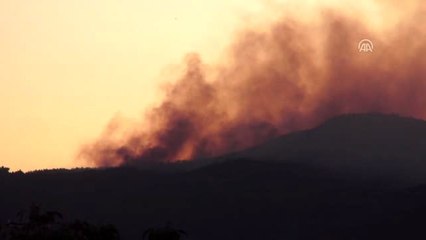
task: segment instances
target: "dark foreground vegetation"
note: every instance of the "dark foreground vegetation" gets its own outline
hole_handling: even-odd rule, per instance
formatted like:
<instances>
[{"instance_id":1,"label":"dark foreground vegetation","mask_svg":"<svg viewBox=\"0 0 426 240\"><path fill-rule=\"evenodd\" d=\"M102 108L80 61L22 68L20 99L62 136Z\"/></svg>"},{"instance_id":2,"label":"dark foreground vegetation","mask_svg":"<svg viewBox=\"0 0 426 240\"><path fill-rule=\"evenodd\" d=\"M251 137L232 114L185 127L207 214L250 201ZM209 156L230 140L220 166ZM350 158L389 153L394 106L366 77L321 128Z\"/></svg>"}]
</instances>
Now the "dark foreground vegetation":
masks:
<instances>
[{"instance_id":1,"label":"dark foreground vegetation","mask_svg":"<svg viewBox=\"0 0 426 240\"><path fill-rule=\"evenodd\" d=\"M40 239L53 240L72 240L76 239L99 240L116 240L120 238L117 230L113 225L105 225L95 226L83 221L76 220L72 222L68 222L64 221L62 214L55 211L42 212L39 206L33 204L28 211L20 211L14 219L0 225L0 239L9 240L36 240Z\"/></svg>"},{"instance_id":2,"label":"dark foreground vegetation","mask_svg":"<svg viewBox=\"0 0 426 240\"><path fill-rule=\"evenodd\" d=\"M10 220L6 223L0 225L0 239L3 240L119 240L120 238L119 234L116 228L112 224L96 226L83 221L77 220L70 222L64 221L62 214L55 211L50 211L42 212L39 206L33 204L29 209L29 211L22 211L18 212L14 220ZM143 234L142 239L153 240L180 240L182 236L187 235L183 230L175 229L168 223L165 227L159 228L151 228L146 230Z\"/></svg>"},{"instance_id":3,"label":"dark foreground vegetation","mask_svg":"<svg viewBox=\"0 0 426 240\"><path fill-rule=\"evenodd\" d=\"M11 173L6 169L0 170L0 222L3 229L11 236L29 233L39 234L38 229L52 229L43 239L96 239L143 239L158 240L164 239L229 240L241 239L248 240L325 239L329 240L380 239L426 239L424 216L426 215L426 122L393 116L371 115L338 117L313 130L296 133L281 137L258 147L216 159L167 166L127 167L107 169L48 170L26 173ZM33 208L20 220L16 216L17 211L28 208L33 203L40 203L45 210L55 209L62 214ZM173 227L159 229L155 226L164 226L166 222L173 222ZM40 239L36 238L5 238L10 239ZM186 233L175 229L184 229Z\"/></svg>"}]
</instances>

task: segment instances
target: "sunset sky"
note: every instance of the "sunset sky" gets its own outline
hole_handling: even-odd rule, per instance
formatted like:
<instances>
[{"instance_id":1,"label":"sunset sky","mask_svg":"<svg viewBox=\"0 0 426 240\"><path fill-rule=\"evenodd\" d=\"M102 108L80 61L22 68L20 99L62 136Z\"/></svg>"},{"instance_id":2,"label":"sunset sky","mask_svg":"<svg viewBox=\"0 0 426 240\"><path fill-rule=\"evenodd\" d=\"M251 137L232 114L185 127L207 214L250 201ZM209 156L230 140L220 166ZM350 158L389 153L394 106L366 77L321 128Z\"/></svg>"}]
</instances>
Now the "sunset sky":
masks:
<instances>
[{"instance_id":1,"label":"sunset sky","mask_svg":"<svg viewBox=\"0 0 426 240\"><path fill-rule=\"evenodd\" d=\"M40 0L16 1L0 0L0 142L0 164L16 169L28 170L39 168L66 167L81 165L74 160L80 146L98 135L114 115L120 114L128 118L135 118L142 114L145 107L155 102L159 95L158 87L164 74L170 66L179 63L187 52L198 51L206 58L216 56L241 16L259 11L262 7L255 2L249 5L246 1L207 1L185 0L150 1L130 0L122 1L110 0L76 1Z\"/></svg>"},{"instance_id":2,"label":"sunset sky","mask_svg":"<svg viewBox=\"0 0 426 240\"><path fill-rule=\"evenodd\" d=\"M277 1L257 0L160 0L156 1L148 0L30 0L24 1L0 0L0 164L16 170L21 169L25 171L34 169L85 166L85 162L79 162L75 159L80 147L98 136L113 117L118 116L131 119L139 119L145 110L161 99L161 84L173 79L170 74L188 52L198 52L206 62L214 62L225 50L235 32L246 24L266 21L278 13L276 9L272 10ZM318 1L305 1L303 5L295 1L280 1L280 6L296 9L305 8L299 12L302 18L306 12L314 11ZM380 24L381 12L371 6L366 14L371 13L372 24ZM368 1L347 1L347 11L353 6L367 5ZM340 1L327 1L331 4Z\"/></svg>"}]
</instances>

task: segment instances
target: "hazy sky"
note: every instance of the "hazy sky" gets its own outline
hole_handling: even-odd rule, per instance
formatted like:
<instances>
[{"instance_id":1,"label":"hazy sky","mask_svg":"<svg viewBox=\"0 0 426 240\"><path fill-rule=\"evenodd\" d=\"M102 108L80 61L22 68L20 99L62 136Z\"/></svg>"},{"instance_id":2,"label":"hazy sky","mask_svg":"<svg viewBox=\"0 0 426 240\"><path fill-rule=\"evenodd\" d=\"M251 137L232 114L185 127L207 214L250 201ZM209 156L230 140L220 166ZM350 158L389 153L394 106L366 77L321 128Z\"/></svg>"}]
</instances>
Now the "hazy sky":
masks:
<instances>
[{"instance_id":1,"label":"hazy sky","mask_svg":"<svg viewBox=\"0 0 426 240\"><path fill-rule=\"evenodd\" d=\"M121 114L130 118L139 117L147 106L158 99L158 86L162 77L169 66L179 63L187 52L196 51L201 53L204 58L214 58L227 41L226 39L242 16L260 11L262 7L255 0L251 5L247 0L229 1L169 0L148 1L144 0L28 0L24 1L0 0L0 164L16 169L28 170L38 168L67 167L81 165L73 160L80 146L98 136L102 130L114 115Z\"/></svg>"},{"instance_id":2,"label":"hazy sky","mask_svg":"<svg viewBox=\"0 0 426 240\"><path fill-rule=\"evenodd\" d=\"M207 61L217 58L232 38L234 31L252 19L262 20L271 17L269 9L274 3L267 0L125 0L27 0L23 1L0 0L0 165L23 170L46 168L81 166L85 163L76 162L75 158L81 145L95 139L113 117L119 114L129 118L139 118L146 109L161 97L159 86L166 81L167 71L181 62L186 53L196 51ZM317 1L304 1L303 7L313 7ZM282 1L289 6L297 6L299 1ZM373 7L371 15L378 16ZM350 1L357 4L369 1Z\"/></svg>"}]
</instances>

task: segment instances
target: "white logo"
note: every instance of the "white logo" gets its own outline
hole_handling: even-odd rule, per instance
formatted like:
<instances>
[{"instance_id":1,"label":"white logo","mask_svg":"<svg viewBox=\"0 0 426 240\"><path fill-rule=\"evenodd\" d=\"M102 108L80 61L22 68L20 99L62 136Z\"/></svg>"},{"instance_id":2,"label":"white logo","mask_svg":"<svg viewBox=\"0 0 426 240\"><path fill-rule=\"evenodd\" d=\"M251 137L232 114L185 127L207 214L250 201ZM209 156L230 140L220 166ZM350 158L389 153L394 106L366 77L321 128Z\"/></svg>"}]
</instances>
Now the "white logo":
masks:
<instances>
[{"instance_id":1,"label":"white logo","mask_svg":"<svg viewBox=\"0 0 426 240\"><path fill-rule=\"evenodd\" d=\"M363 52L365 53L369 52L373 52L374 46L372 41L368 39L364 39L359 42L358 47L359 52Z\"/></svg>"}]
</instances>

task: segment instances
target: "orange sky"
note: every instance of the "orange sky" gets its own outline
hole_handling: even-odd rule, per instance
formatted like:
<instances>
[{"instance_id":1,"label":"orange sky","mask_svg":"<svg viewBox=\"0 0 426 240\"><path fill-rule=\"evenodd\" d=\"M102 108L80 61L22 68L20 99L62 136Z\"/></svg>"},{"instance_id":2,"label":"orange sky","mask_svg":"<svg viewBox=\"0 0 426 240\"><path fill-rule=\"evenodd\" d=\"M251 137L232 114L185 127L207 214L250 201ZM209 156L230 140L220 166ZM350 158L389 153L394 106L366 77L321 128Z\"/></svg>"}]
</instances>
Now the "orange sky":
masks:
<instances>
[{"instance_id":1,"label":"orange sky","mask_svg":"<svg viewBox=\"0 0 426 240\"><path fill-rule=\"evenodd\" d=\"M58 167L69 167L78 165L74 159L79 147L97 136L114 115L119 113L126 117L135 118L159 96L158 86L163 72L172 64L179 63L186 53L192 51L200 52L206 57L215 56L226 41L226 36L231 33L239 15L249 14L261 8L257 4L248 5L240 1L163 0L157 1L133 0L120 1L112 0L77 0L69 1L47 0L34 0L20 1L0 0L0 152L0 165L8 166L15 170L20 169L25 170Z\"/></svg>"},{"instance_id":2,"label":"orange sky","mask_svg":"<svg viewBox=\"0 0 426 240\"><path fill-rule=\"evenodd\" d=\"M161 0L155 1L149 0L75 0L69 1L47 0L30 0L22 1L0 0L0 164L16 170L21 169L25 171L34 169L84 166L83 162L76 162L75 157L82 144L89 142L101 133L112 117L118 115L137 120L146 109L161 98L160 85L166 81L167 71L180 62L186 53L196 51L208 62L218 58L233 35L234 31L250 20L261 22L281 12L269 6L276 4L303 17L316 9L317 1L295 1L247 0ZM381 16L389 13L377 10L366 0L340 3L341 10L351 10L356 5L368 10L372 24L380 24ZM326 1L332 6L342 1Z\"/></svg>"}]
</instances>

